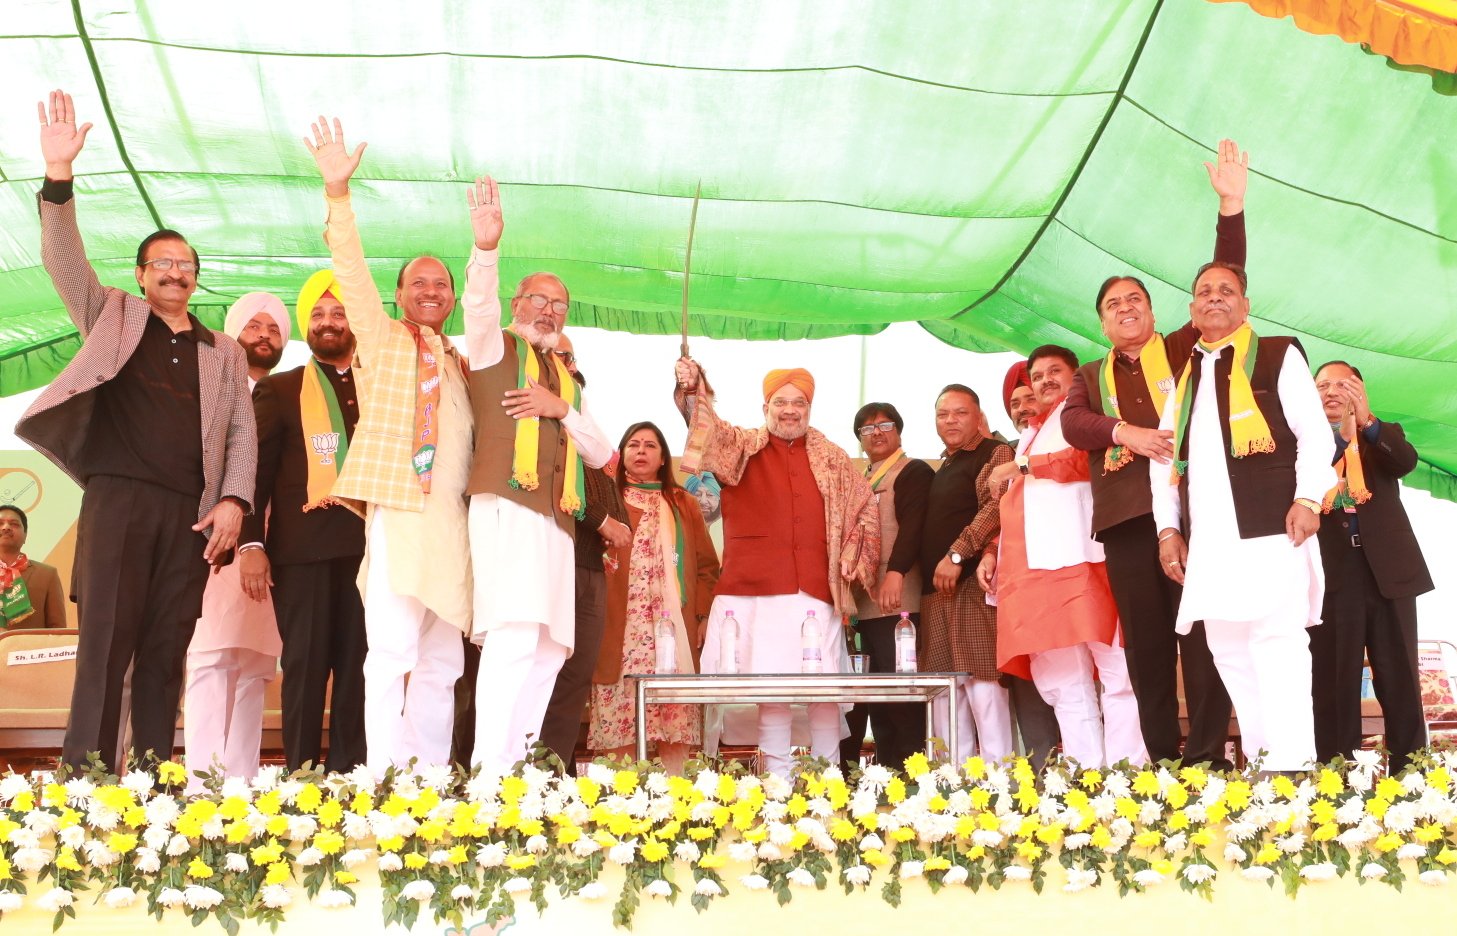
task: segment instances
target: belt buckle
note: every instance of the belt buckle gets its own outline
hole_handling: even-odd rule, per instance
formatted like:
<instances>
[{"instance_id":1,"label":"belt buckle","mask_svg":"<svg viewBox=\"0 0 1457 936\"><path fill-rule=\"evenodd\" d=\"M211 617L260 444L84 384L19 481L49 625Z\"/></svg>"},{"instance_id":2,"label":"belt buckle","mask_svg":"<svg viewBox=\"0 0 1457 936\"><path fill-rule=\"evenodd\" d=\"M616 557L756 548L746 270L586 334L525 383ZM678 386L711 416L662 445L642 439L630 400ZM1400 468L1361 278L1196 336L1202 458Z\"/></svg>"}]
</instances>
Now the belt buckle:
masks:
<instances>
[{"instance_id":1,"label":"belt buckle","mask_svg":"<svg viewBox=\"0 0 1457 936\"><path fill-rule=\"evenodd\" d=\"M1357 548L1362 546L1360 534L1352 534L1350 537L1351 546Z\"/></svg>"}]
</instances>

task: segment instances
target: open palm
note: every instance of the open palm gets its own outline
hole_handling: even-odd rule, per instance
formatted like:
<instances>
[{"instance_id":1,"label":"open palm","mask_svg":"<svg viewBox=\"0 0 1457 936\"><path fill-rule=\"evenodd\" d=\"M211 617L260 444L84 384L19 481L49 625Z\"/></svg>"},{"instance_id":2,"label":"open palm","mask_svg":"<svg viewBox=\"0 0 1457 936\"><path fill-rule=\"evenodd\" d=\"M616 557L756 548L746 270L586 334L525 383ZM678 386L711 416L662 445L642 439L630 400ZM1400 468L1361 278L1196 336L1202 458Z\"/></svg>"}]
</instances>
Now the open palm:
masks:
<instances>
[{"instance_id":1,"label":"open palm","mask_svg":"<svg viewBox=\"0 0 1457 936\"><path fill-rule=\"evenodd\" d=\"M332 122L332 129L329 121L321 115L315 123L311 124L313 139L304 138L304 142L313 156L327 188L347 188L347 184L359 165L368 143L361 142L352 154L347 150L340 121L336 117Z\"/></svg>"},{"instance_id":2,"label":"open palm","mask_svg":"<svg viewBox=\"0 0 1457 936\"><path fill-rule=\"evenodd\" d=\"M496 182L490 177L486 176L477 179L472 187L467 191L469 211L476 246L483 250L495 249L498 245L504 229L504 223L498 187Z\"/></svg>"},{"instance_id":3,"label":"open palm","mask_svg":"<svg viewBox=\"0 0 1457 936\"><path fill-rule=\"evenodd\" d=\"M60 90L56 90L50 93L49 114L45 102L38 102L38 115L41 123L40 140L43 159L48 166L70 166L83 147L86 137L93 125L89 122L78 127L75 121L75 112L71 96Z\"/></svg>"}]
</instances>

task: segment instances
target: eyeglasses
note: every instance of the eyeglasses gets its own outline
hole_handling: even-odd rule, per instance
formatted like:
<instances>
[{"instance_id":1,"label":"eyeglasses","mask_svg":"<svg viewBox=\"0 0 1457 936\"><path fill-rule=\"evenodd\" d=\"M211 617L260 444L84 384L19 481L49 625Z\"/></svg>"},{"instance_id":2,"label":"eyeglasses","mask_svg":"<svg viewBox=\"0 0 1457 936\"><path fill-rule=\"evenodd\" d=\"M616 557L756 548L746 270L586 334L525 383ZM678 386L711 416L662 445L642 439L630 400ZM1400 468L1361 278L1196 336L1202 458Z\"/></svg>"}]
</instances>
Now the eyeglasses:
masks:
<instances>
[{"instance_id":1,"label":"eyeglasses","mask_svg":"<svg viewBox=\"0 0 1457 936\"><path fill-rule=\"evenodd\" d=\"M189 273L195 273L199 266L193 261L187 260L175 261L169 258L158 258L142 262L141 266L154 266L157 271L164 272L171 270L175 266L180 272Z\"/></svg>"},{"instance_id":2,"label":"eyeglasses","mask_svg":"<svg viewBox=\"0 0 1457 936\"><path fill-rule=\"evenodd\" d=\"M528 299L532 307L537 310L545 309L549 304L556 315L566 315L570 304L564 300L554 300L547 296L536 294L525 294L517 298Z\"/></svg>"},{"instance_id":3,"label":"eyeglasses","mask_svg":"<svg viewBox=\"0 0 1457 936\"><path fill-rule=\"evenodd\" d=\"M857 432L859 436L867 438L877 432L888 433L896 429L896 424L892 421L883 421L883 422L867 424L859 428Z\"/></svg>"},{"instance_id":4,"label":"eyeglasses","mask_svg":"<svg viewBox=\"0 0 1457 936\"><path fill-rule=\"evenodd\" d=\"M574 366L576 362L576 358L574 352L570 351L554 351L553 353L568 367Z\"/></svg>"}]
</instances>

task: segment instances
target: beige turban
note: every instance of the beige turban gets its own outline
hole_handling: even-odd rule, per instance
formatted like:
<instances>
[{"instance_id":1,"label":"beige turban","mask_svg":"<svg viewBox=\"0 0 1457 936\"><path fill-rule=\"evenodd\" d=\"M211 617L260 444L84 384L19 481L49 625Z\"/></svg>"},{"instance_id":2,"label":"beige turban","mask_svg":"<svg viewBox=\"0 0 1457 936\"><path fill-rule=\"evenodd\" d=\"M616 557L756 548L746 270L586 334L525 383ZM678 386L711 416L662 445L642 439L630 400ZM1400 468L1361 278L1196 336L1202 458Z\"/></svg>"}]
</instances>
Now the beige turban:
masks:
<instances>
[{"instance_id":1,"label":"beige turban","mask_svg":"<svg viewBox=\"0 0 1457 936\"><path fill-rule=\"evenodd\" d=\"M236 340L248 323L261 313L266 313L275 320L286 344L290 331L290 322L285 305L281 300L269 293L263 292L251 292L242 296L232 304L225 316L224 333Z\"/></svg>"}]
</instances>

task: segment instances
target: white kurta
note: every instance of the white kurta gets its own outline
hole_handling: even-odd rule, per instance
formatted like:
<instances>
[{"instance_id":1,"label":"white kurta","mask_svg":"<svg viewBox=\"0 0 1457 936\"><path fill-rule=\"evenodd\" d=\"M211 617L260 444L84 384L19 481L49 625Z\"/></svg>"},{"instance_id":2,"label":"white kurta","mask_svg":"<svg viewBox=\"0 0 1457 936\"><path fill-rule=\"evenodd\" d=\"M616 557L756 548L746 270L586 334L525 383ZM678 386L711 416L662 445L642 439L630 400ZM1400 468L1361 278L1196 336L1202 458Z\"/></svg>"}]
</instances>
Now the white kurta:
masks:
<instances>
[{"instance_id":1,"label":"white kurta","mask_svg":"<svg viewBox=\"0 0 1457 936\"><path fill-rule=\"evenodd\" d=\"M574 540L552 519L510 500L487 494L472 495L471 543L477 580L472 637L479 643L485 632L511 623L533 622L545 625L552 640L572 650L575 633ZM466 271L466 288L462 298L470 368L480 370L500 362L505 349L500 322L498 252L473 249ZM561 421L587 467L602 467L614 452L612 445L591 417L584 401L580 412L572 409Z\"/></svg>"},{"instance_id":2,"label":"white kurta","mask_svg":"<svg viewBox=\"0 0 1457 936\"><path fill-rule=\"evenodd\" d=\"M1177 619L1178 633L1188 633L1194 621L1257 621L1289 602L1292 589L1305 597L1308 611L1299 626L1319 624L1325 579L1315 535L1296 548L1284 534L1242 539L1239 534L1229 476L1225 467L1224 444L1216 395L1215 365L1219 354L1199 349L1200 357L1190 365L1203 368L1188 426L1188 490L1191 523L1183 593ZM1282 365L1278 383L1279 398L1287 422L1297 441L1295 497L1319 502L1335 481L1332 463L1335 442L1302 353L1291 346ZM1170 484L1170 465L1149 461L1154 514L1158 529L1180 529L1180 493L1177 484ZM1174 395L1168 397L1160 428L1172 429L1176 417Z\"/></svg>"}]
</instances>

